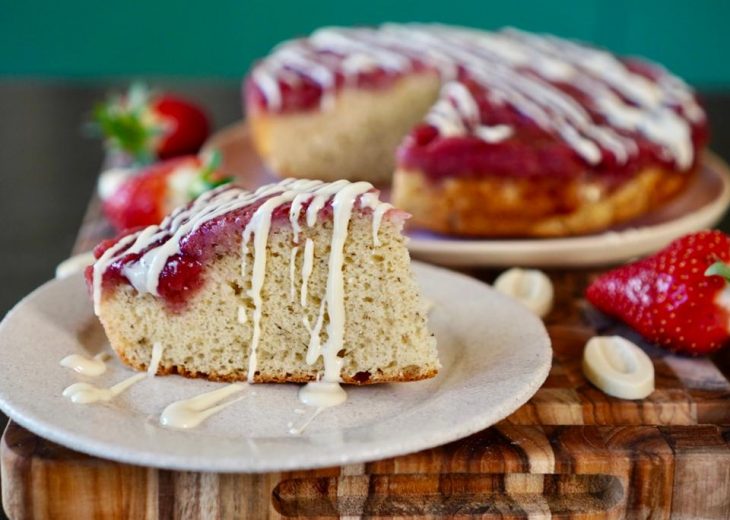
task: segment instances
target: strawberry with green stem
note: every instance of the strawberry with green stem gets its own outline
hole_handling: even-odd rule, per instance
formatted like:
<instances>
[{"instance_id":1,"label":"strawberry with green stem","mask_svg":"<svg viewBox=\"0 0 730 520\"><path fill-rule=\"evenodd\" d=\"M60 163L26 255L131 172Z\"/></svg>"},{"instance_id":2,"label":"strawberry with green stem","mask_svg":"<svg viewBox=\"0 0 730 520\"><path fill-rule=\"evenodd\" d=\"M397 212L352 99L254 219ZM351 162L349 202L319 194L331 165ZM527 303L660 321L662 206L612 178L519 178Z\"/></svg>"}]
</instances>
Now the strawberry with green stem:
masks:
<instances>
[{"instance_id":1,"label":"strawberry with green stem","mask_svg":"<svg viewBox=\"0 0 730 520\"><path fill-rule=\"evenodd\" d=\"M160 223L162 219L176 207L186 204L204 192L231 181L220 172L220 154L215 151L203 156L189 156L167 160L144 168L120 183L103 202L102 208L109 221L119 230L141 226L146 226Z\"/></svg>"},{"instance_id":2,"label":"strawberry with green stem","mask_svg":"<svg viewBox=\"0 0 730 520\"><path fill-rule=\"evenodd\" d=\"M694 355L703 355L717 350L730 343L730 237L719 231L702 231L678 239L654 255L608 272L598 277L587 289L586 298L598 309L625 322L648 340L673 351Z\"/></svg>"},{"instance_id":3,"label":"strawberry with green stem","mask_svg":"<svg viewBox=\"0 0 730 520\"><path fill-rule=\"evenodd\" d=\"M112 95L107 101L96 106L93 113L93 125L103 136L108 149L127 154L133 158L135 162L146 164L158 159L163 159L197 153L209 135L210 124L203 110L191 102L179 96L167 93L159 94L149 91L143 84L133 84L125 95Z\"/></svg>"}]
</instances>

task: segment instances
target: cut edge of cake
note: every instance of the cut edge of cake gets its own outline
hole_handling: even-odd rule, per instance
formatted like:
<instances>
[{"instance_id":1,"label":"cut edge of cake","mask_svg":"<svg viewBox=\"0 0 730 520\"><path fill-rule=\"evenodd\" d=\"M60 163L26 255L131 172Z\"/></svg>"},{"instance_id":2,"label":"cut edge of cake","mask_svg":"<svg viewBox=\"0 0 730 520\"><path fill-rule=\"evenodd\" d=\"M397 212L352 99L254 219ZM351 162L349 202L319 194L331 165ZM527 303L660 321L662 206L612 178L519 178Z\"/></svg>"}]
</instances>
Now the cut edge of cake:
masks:
<instances>
[{"instance_id":1,"label":"cut edge of cake","mask_svg":"<svg viewBox=\"0 0 730 520\"><path fill-rule=\"evenodd\" d=\"M148 368L155 342L164 347L157 374L175 374L221 381L282 382L336 381L355 384L421 380L435 376L440 367L433 335L427 329L427 312L410 268L410 260L401 231L405 214L378 200L378 195L368 183L301 181L290 180L263 188L247 202L240 206L226 189L216 190L209 198L171 215L159 228L139 231L114 253L103 252L92 270L91 285L96 297L96 309L112 345L122 361L139 371ZM191 295L182 308L173 311L155 291L165 262L180 251L179 241L187 228L200 230L205 212L217 218L253 205L257 205L239 238L238 247L230 243L204 266L205 284ZM112 258L123 259L127 248L142 250L143 258L124 267L134 282L103 287L102 278ZM172 237L145 252L161 229ZM226 199L230 211L215 210L217 194ZM289 216L273 216L284 207ZM245 190L237 190L238 197L247 197ZM148 243L141 247L140 236Z\"/></svg>"}]
</instances>

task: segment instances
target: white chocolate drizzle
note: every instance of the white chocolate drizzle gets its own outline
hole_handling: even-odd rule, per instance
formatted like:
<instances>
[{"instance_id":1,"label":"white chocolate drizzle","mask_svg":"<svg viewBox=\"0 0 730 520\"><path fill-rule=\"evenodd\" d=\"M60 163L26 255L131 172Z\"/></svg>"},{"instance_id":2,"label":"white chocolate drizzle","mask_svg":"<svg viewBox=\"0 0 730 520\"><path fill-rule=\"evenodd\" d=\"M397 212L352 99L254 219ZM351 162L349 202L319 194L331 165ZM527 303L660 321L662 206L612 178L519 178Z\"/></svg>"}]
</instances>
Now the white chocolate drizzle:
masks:
<instances>
[{"instance_id":1,"label":"white chocolate drizzle","mask_svg":"<svg viewBox=\"0 0 730 520\"><path fill-rule=\"evenodd\" d=\"M60 361L60 365L66 368L68 368L82 375L92 377L96 377L105 373L107 368L105 360L108 356L108 353L99 353L92 358L79 354L72 354L65 357Z\"/></svg>"},{"instance_id":2,"label":"white chocolate drizzle","mask_svg":"<svg viewBox=\"0 0 730 520\"><path fill-rule=\"evenodd\" d=\"M235 399L222 403L226 399L245 390L248 385L241 383L233 383L216 390L199 395L189 399L174 402L166 407L160 417L160 424L166 427L178 429L188 429L196 427L208 418L245 397L241 396Z\"/></svg>"},{"instance_id":3,"label":"white chocolate drizzle","mask_svg":"<svg viewBox=\"0 0 730 520\"><path fill-rule=\"evenodd\" d=\"M299 399L303 404L317 408L324 408L336 406L344 402L347 398L347 394L339 384L325 381L317 381L308 383L301 388L298 393Z\"/></svg>"},{"instance_id":4,"label":"white chocolate drizzle","mask_svg":"<svg viewBox=\"0 0 730 520\"><path fill-rule=\"evenodd\" d=\"M140 373L132 376L120 382L109 388L99 387L90 383L83 382L75 383L64 389L62 395L77 404L89 404L97 402L106 402L111 400L123 392L136 383L146 378L148 374Z\"/></svg>"},{"instance_id":5,"label":"white chocolate drizzle","mask_svg":"<svg viewBox=\"0 0 730 520\"><path fill-rule=\"evenodd\" d=\"M308 365L313 365L321 355L321 339L320 335L323 324L326 300L323 299L321 302L318 315L312 328L306 315L303 319L303 323L305 327L310 334L310 338L306 356L306 361Z\"/></svg>"},{"instance_id":6,"label":"white chocolate drizzle","mask_svg":"<svg viewBox=\"0 0 730 520\"><path fill-rule=\"evenodd\" d=\"M694 161L694 148L691 137L691 124L703 121L705 116L690 87L661 67L645 63L656 77L652 79L633 71L626 62L605 51L551 36L532 34L512 29L490 32L432 24L386 24L376 28L321 28L308 38L289 41L280 45L253 69L251 79L263 96L267 109L274 112L283 110L282 85L294 88L303 83L314 83L322 89L320 108L325 110L333 106L339 76L344 77L344 85L356 85L359 75L378 69L397 74L408 74L418 62L441 77L442 85L440 97L424 119L446 137L467 135L492 143L510 139L515 129L506 124L491 125L484 122L478 100L484 98L497 105L506 105L526 116L543 129L568 144L587 164L598 165L609 154L621 165L638 154L639 136L659 146L666 159L671 160L681 169L688 169ZM577 90L581 96L571 94L565 85Z\"/></svg>"},{"instance_id":7,"label":"white chocolate drizzle","mask_svg":"<svg viewBox=\"0 0 730 520\"><path fill-rule=\"evenodd\" d=\"M314 365L322 356L324 367L324 382L339 382L346 319L344 304L344 284L343 275L344 249L353 209L359 200L361 209L372 211L374 245L378 243L378 233L383 217L393 206L379 201L370 183L341 181L326 184L320 181L286 179L280 183L264 186L253 192L229 186L207 192L186 207L178 208L158 226L152 226L126 236L103 253L93 268L94 301L97 312L101 301L101 286L103 274L109 266L131 253L141 256L124 264L121 272L138 291L158 296L158 285L162 271L172 257L181 253L181 241L211 220L250 206L255 207L242 233L241 248L241 277L250 280L250 287L244 292L253 305L251 320L252 331L247 371L249 383L254 380L258 364L257 348L260 341L263 304L262 291L266 276L267 248L273 213L282 206L289 204L289 220L296 242L302 233L301 218L309 228L314 226L320 213L329 203L332 215L332 230L325 295L314 325L304 318L304 325L310 333L307 362ZM314 260L314 242L309 238L305 238L302 256L302 286L300 292L300 302L303 307L307 305L307 287ZM300 246L293 244L290 262L290 292L295 298L296 258ZM245 307L240 305L237 312L237 321L242 324L248 321ZM320 339L326 315L328 319L325 342ZM246 265L249 254L253 257L252 265Z\"/></svg>"},{"instance_id":8,"label":"white chocolate drizzle","mask_svg":"<svg viewBox=\"0 0 730 520\"><path fill-rule=\"evenodd\" d=\"M339 383L334 382L318 381L308 383L301 388L298 393L298 397L301 402L306 405L315 408L314 412L297 427L292 423L289 424L289 433L293 435L300 435L312 422L320 413L327 408L337 406L343 403L347 400L347 394Z\"/></svg>"},{"instance_id":9,"label":"white chocolate drizzle","mask_svg":"<svg viewBox=\"0 0 730 520\"><path fill-rule=\"evenodd\" d=\"M163 344L159 342L155 342L153 345L151 357L150 362L148 366L147 372L148 376L153 377L156 375L164 352L164 348Z\"/></svg>"},{"instance_id":10,"label":"white chocolate drizzle","mask_svg":"<svg viewBox=\"0 0 730 520\"><path fill-rule=\"evenodd\" d=\"M290 300L295 302L296 294L295 282L296 270L296 258L300 247L296 246L292 248L290 258Z\"/></svg>"},{"instance_id":11,"label":"white chocolate drizzle","mask_svg":"<svg viewBox=\"0 0 730 520\"><path fill-rule=\"evenodd\" d=\"M307 238L305 242L302 267L302 283L300 293L300 304L302 307L306 307L307 303L308 283L313 269L314 249L314 243L311 239Z\"/></svg>"},{"instance_id":12,"label":"white chocolate drizzle","mask_svg":"<svg viewBox=\"0 0 730 520\"><path fill-rule=\"evenodd\" d=\"M63 390L62 395L77 404L89 404L97 402L106 402L111 400L135 384L146 378L155 376L164 350L163 346L159 343L154 343L147 372L135 374L120 382L108 388L101 387L85 382L74 383ZM73 356L69 356L60 362L63 366L65 361ZM97 356L104 356L104 354L98 354Z\"/></svg>"},{"instance_id":13,"label":"white chocolate drizzle","mask_svg":"<svg viewBox=\"0 0 730 520\"><path fill-rule=\"evenodd\" d=\"M368 193L362 196L362 202L364 207L368 207L373 210L372 221L372 231L373 245L376 247L380 247L379 232L382 221L384 215L394 207L390 204L379 201L377 194L373 193Z\"/></svg>"}]
</instances>

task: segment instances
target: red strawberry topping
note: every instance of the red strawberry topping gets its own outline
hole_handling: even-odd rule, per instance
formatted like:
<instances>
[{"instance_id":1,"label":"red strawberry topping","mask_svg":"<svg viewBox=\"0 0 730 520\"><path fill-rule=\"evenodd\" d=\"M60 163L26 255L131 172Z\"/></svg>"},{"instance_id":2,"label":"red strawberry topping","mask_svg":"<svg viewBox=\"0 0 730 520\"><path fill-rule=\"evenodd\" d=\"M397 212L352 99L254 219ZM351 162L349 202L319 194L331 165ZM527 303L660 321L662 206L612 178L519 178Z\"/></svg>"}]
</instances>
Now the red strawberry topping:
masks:
<instances>
[{"instance_id":1,"label":"red strawberry topping","mask_svg":"<svg viewBox=\"0 0 730 520\"><path fill-rule=\"evenodd\" d=\"M730 237L719 231L702 231L678 239L654 255L603 274L590 285L586 293L588 300L598 309L625 322L650 341L674 351L695 355L707 354L723 347L730 339L730 293L726 293L730 268Z\"/></svg>"}]
</instances>

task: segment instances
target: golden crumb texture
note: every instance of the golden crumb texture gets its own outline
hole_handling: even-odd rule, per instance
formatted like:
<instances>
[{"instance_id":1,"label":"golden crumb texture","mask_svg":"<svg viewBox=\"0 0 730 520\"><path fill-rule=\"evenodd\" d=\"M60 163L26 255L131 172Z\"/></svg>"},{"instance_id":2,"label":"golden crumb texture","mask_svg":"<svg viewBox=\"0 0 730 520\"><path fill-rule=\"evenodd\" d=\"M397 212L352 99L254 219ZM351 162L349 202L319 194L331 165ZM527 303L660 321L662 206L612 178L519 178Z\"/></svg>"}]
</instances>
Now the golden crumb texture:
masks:
<instances>
[{"instance_id":1,"label":"golden crumb texture","mask_svg":"<svg viewBox=\"0 0 730 520\"><path fill-rule=\"evenodd\" d=\"M390 182L395 165L395 150L408 131L419 122L438 97L440 82L435 73L419 73L405 76L386 89L369 90L346 88L336 95L333 108L322 111L317 109L289 114L274 114L250 108L248 117L255 147L268 167L282 177L308 178L332 181L340 179L363 180L379 185Z\"/></svg>"},{"instance_id":2,"label":"golden crumb texture","mask_svg":"<svg viewBox=\"0 0 730 520\"><path fill-rule=\"evenodd\" d=\"M667 171L653 168L643 170L627 180L611 184L597 176L586 175L572 179L502 177L498 176L456 177L433 180L419 170L397 170L394 176L393 203L413 215L410 224L415 227L441 233L475 237L557 237L592 233L630 220L644 214L669 200L683 189L692 177L692 173Z\"/></svg>"},{"instance_id":3,"label":"golden crumb texture","mask_svg":"<svg viewBox=\"0 0 730 520\"><path fill-rule=\"evenodd\" d=\"M253 326L252 317L254 304L247 292L250 286L253 258L250 250L246 263L248 271L242 277L240 249L211 261L206 267L204 285L190 300L181 312L170 312L162 300L148 294L141 294L126 283L104 291L100 308L100 318L113 348L124 363L138 370L145 370L150 362L153 343L160 342L164 350L157 374L177 374L219 381L246 381ZM351 218L344 250L344 267L346 327L343 346L338 354L342 359L341 379L346 383L361 384L420 380L435 376L440 368L434 336L428 331L426 307L410 268L410 261L399 223L384 218L379 232L380 246L373 245L371 215L363 214ZM311 366L306 361L311 327L317 320L326 289L332 222L325 220L302 232L294 261L293 280L291 264L294 243L291 227L281 226L272 228L267 247L266 273L262 290L261 340L258 345L255 382L305 382L314 380L324 371L321 357ZM308 282L305 305L301 304L304 241L312 240L314 251L312 272ZM325 311L319 340L326 342L328 318Z\"/></svg>"}]
</instances>

